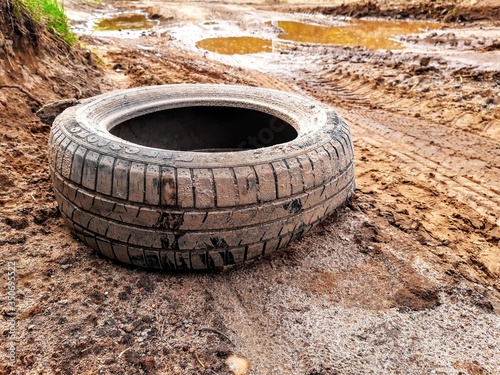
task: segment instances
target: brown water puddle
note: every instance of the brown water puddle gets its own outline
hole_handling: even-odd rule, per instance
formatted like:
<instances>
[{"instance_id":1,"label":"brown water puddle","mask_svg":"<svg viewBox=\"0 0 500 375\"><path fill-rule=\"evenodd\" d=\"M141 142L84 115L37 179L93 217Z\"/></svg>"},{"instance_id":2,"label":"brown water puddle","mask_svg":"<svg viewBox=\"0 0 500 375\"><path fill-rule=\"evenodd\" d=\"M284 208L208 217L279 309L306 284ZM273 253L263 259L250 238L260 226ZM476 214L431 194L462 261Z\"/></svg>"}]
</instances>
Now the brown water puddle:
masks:
<instances>
[{"instance_id":1,"label":"brown water puddle","mask_svg":"<svg viewBox=\"0 0 500 375\"><path fill-rule=\"evenodd\" d=\"M272 52L272 40L254 37L226 37L224 38L212 38L204 39L196 43L197 47L213 52L230 55L235 54L249 54L263 52Z\"/></svg>"},{"instance_id":2,"label":"brown water puddle","mask_svg":"<svg viewBox=\"0 0 500 375\"><path fill-rule=\"evenodd\" d=\"M343 25L330 27L303 23L292 21L282 21L272 22L272 24L284 30L284 33L279 35L279 39L289 40L298 42L324 44L333 44L345 46L361 46L371 49L404 49L403 45L397 41L392 39L397 35L403 35L420 33L442 27L440 24L427 22L405 21L364 20L347 21L347 25Z\"/></svg>"},{"instance_id":3,"label":"brown water puddle","mask_svg":"<svg viewBox=\"0 0 500 375\"><path fill-rule=\"evenodd\" d=\"M149 29L155 26L157 24L155 22L150 20L143 14L121 14L111 18L107 18L99 20L94 26L94 30L101 31L111 31L132 30L136 30Z\"/></svg>"},{"instance_id":4,"label":"brown water puddle","mask_svg":"<svg viewBox=\"0 0 500 375\"><path fill-rule=\"evenodd\" d=\"M371 49L404 49L403 45L394 39L396 35L403 35L420 33L430 30L441 28L442 24L428 22L406 21L362 20L352 20L343 25L335 26L322 26L293 21L269 21L268 24L281 28L285 32L278 36L279 39L305 43L328 44L347 46L361 46ZM226 37L222 38L213 38L201 40L196 44L200 48L223 54L246 54L262 52L272 52L272 41L268 39L249 37Z\"/></svg>"}]
</instances>

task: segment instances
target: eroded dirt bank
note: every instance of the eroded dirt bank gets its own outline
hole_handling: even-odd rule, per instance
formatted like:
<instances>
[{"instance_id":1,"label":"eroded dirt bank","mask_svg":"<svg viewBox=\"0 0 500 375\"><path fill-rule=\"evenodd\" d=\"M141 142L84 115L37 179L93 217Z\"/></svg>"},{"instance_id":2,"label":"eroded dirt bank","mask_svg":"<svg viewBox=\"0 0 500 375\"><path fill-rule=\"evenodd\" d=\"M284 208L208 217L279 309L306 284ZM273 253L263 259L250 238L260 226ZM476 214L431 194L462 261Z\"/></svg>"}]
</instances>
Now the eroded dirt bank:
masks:
<instances>
[{"instance_id":1,"label":"eroded dirt bank","mask_svg":"<svg viewBox=\"0 0 500 375\"><path fill-rule=\"evenodd\" d=\"M351 125L357 160L357 192L348 205L312 233L287 249L253 264L215 274L162 274L121 266L101 258L71 237L59 216L50 186L46 156L49 127L32 114L40 105L15 88L0 89L1 143L1 267L5 275L8 261L17 262L16 346L17 363L9 367L6 350L0 351L0 372L24 374L232 374L225 361L232 354L244 357L252 364L247 374L326 374L399 373L493 374L500 365L500 250L500 184L500 74L498 62L497 18L487 2L458 2L468 14L489 15L472 19L445 19L452 23L432 34L404 37L410 48L402 52L373 51L358 48L296 44L279 53L250 56L222 56L195 48L197 29L223 27L225 22L255 34L268 32L259 23L272 17L298 17L328 24L329 18L315 13L384 16L414 14L418 18L444 20L451 11L415 12L415 8L451 7L455 2L391 2L388 14L379 3L347 4L342 12L299 5L301 14L275 12L297 10L289 6L252 5L106 1L101 4L69 2L65 5L76 26L105 13L139 9L160 20L158 29L136 39L84 34L85 49L73 53L53 47L31 48L33 41L15 40L6 28L1 30L6 43L2 45L0 85L21 85L44 104L59 98L84 97L118 88L167 83L213 83L246 84L303 93L335 106ZM3 309L2 334L8 337L8 313ZM213 20L220 25L202 25ZM1 294L2 309L7 295Z\"/></svg>"}]
</instances>

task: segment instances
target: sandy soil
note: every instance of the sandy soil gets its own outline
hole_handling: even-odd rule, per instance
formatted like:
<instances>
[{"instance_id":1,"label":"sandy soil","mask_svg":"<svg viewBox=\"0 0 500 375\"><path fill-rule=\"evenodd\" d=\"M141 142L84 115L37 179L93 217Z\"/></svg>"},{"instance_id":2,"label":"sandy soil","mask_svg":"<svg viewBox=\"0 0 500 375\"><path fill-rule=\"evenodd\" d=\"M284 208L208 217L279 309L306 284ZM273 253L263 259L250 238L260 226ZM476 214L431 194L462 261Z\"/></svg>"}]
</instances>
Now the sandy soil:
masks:
<instances>
[{"instance_id":1,"label":"sandy soil","mask_svg":"<svg viewBox=\"0 0 500 375\"><path fill-rule=\"evenodd\" d=\"M496 1L385 1L365 3L346 1L313 6L260 2L240 4L105 1L101 3L69 1L65 4L74 25L83 32L90 21L104 14L139 8L160 21L151 33L123 38L87 33L81 37L85 47L72 52L27 32L23 38L7 31L5 19L0 30L0 85L22 85L34 99L15 88L0 88L0 200L1 214L0 231L2 283L7 285L9 264L16 262L16 299L14 312L8 308L7 286L2 288L0 374L238 374L227 364L233 354L250 362L249 374L366 374L370 373L441 374L496 374L500 365L500 99L499 15L491 10ZM355 145L358 189L347 205L313 232L285 250L248 265L217 273L164 274L123 266L99 257L69 234L58 212L49 181L46 144L50 127L33 114L41 105L57 99L86 97L113 89L165 83L213 83L246 84L303 93L335 107L351 125ZM399 16L448 21L444 28L425 35L401 37L409 47L402 52L304 44L286 45L280 53L228 57L197 49L195 44L202 36L235 33L265 37L274 31L261 25L267 19L309 20L323 25L332 22L332 16ZM17 350L16 363L11 367L7 350L12 340ZM16 322L14 340L10 339L12 319ZM217 28L202 23L217 20Z\"/></svg>"}]
</instances>

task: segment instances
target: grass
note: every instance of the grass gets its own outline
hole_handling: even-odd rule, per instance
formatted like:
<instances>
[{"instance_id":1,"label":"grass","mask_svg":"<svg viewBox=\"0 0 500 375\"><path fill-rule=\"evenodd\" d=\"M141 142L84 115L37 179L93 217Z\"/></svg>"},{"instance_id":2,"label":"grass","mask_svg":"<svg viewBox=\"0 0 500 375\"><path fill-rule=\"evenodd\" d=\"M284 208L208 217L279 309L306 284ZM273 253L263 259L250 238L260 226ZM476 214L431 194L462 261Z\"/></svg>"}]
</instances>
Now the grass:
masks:
<instances>
[{"instance_id":1,"label":"grass","mask_svg":"<svg viewBox=\"0 0 500 375\"><path fill-rule=\"evenodd\" d=\"M64 12L64 7L63 3L56 0L13 0L15 8L21 11L24 9L28 11L35 21L44 25L52 34L61 39L71 46L76 41L76 37L69 27L67 18Z\"/></svg>"}]
</instances>

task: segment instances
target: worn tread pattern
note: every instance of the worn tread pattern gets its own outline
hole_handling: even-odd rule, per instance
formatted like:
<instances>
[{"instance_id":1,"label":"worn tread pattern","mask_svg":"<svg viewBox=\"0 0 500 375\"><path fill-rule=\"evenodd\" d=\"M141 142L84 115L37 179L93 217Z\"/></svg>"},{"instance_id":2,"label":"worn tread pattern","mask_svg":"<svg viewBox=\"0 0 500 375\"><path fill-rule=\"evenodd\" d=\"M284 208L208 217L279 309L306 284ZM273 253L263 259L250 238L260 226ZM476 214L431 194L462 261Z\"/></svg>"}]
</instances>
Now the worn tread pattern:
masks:
<instances>
[{"instance_id":1,"label":"worn tread pattern","mask_svg":"<svg viewBox=\"0 0 500 375\"><path fill-rule=\"evenodd\" d=\"M210 269L240 263L285 247L334 212L354 191L354 154L348 126L331 108L311 99L272 90L236 86L206 85L168 85L147 88L125 90L96 97L66 111L55 120L49 139L51 170L56 198L63 216L79 239L105 257L136 266L168 270ZM109 134L108 129L130 117L175 107L182 100L183 104L226 105L239 105L273 114L288 121L298 130L299 136L286 144L251 151L212 154L163 150L131 144Z\"/></svg>"}]
</instances>

